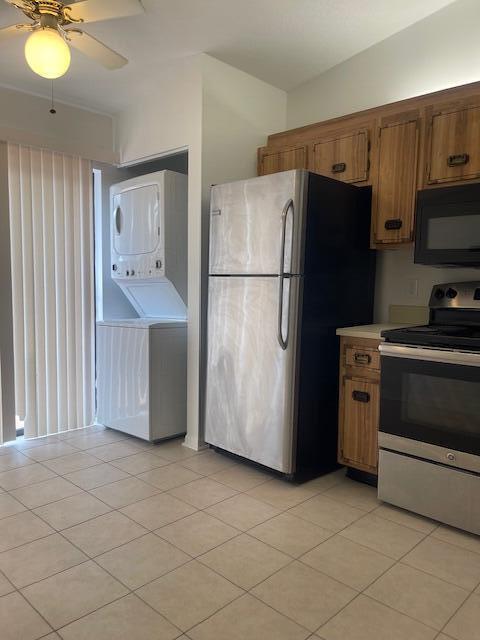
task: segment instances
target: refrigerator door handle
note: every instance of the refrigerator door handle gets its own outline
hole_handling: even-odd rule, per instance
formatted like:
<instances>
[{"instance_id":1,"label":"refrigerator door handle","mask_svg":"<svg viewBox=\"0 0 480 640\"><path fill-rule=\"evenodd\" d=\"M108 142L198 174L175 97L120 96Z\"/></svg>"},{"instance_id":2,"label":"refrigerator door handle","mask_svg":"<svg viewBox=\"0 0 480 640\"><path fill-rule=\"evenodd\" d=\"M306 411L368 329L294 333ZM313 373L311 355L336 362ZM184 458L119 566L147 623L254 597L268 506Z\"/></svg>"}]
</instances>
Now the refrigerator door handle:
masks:
<instances>
[{"instance_id":1,"label":"refrigerator door handle","mask_svg":"<svg viewBox=\"0 0 480 640\"><path fill-rule=\"evenodd\" d=\"M283 318L284 306L283 302L284 296L284 280L290 278L290 274L285 274L285 259L286 237L286 230L288 214L291 209L292 215L292 242L293 240L294 210L294 202L290 198L286 203L282 211L282 231L280 257L279 282L279 293L278 316L277 337L280 347L285 351L288 346L289 336L290 286L288 294L288 319L287 323L286 336L283 335Z\"/></svg>"}]
</instances>

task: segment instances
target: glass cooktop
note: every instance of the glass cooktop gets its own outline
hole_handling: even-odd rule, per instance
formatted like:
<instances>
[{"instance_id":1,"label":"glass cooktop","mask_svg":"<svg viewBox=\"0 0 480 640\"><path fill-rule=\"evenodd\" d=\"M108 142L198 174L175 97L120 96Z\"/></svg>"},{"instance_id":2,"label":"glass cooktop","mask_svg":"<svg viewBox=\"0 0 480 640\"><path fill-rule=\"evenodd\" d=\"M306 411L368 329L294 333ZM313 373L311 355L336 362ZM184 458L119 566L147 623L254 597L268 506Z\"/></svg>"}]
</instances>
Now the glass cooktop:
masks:
<instances>
[{"instance_id":1,"label":"glass cooktop","mask_svg":"<svg viewBox=\"0 0 480 640\"><path fill-rule=\"evenodd\" d=\"M431 346L458 348L468 348L474 350L480 350L480 326L452 325L430 324L429 325L408 327L389 330L382 332L382 336L387 342L394 343Z\"/></svg>"}]
</instances>

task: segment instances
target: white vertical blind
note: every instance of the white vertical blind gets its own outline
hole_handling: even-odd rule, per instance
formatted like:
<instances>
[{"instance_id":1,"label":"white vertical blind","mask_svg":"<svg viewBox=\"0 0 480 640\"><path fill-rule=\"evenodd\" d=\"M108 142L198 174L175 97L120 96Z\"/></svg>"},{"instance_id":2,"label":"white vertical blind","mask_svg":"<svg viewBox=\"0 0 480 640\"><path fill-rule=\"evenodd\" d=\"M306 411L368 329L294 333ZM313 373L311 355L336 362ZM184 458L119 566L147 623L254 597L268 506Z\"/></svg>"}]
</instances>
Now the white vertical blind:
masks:
<instances>
[{"instance_id":1,"label":"white vertical blind","mask_svg":"<svg viewBox=\"0 0 480 640\"><path fill-rule=\"evenodd\" d=\"M92 423L94 414L94 265L92 187L92 168L90 162L81 158L9 143L8 148L8 166L12 260L15 378L16 413L24 420L25 437L34 437L86 426Z\"/></svg>"}]
</instances>

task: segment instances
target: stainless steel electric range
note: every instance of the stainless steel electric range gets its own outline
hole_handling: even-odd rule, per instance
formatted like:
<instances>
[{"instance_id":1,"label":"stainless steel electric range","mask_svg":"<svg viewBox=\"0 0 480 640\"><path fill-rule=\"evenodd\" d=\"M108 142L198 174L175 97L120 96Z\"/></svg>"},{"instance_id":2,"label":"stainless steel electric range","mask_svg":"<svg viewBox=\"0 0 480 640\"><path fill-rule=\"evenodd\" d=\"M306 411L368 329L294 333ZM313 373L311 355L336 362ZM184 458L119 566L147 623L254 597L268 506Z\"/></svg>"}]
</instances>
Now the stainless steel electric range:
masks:
<instances>
[{"instance_id":1,"label":"stainless steel electric range","mask_svg":"<svg viewBox=\"0 0 480 640\"><path fill-rule=\"evenodd\" d=\"M381 346L381 372L379 454L379 499L480 535L480 281L435 285L429 302L430 320L428 325L383 331L384 342Z\"/></svg>"}]
</instances>

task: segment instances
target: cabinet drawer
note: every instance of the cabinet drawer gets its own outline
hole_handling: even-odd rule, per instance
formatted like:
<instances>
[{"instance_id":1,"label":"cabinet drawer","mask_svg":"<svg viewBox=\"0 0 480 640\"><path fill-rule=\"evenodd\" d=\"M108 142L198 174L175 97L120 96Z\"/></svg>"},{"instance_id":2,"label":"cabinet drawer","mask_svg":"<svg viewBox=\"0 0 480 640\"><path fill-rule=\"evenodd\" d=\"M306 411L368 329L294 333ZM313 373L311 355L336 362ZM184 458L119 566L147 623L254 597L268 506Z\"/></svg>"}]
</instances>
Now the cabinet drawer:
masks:
<instances>
[{"instance_id":1,"label":"cabinet drawer","mask_svg":"<svg viewBox=\"0 0 480 640\"><path fill-rule=\"evenodd\" d=\"M352 463L361 467L375 470L377 466L378 448L379 393L379 384L346 377L344 381L344 419L341 446L341 455L344 461Z\"/></svg>"},{"instance_id":2,"label":"cabinet drawer","mask_svg":"<svg viewBox=\"0 0 480 640\"><path fill-rule=\"evenodd\" d=\"M347 182L362 182L368 179L369 162L368 157L368 133L365 129L357 132L327 139L314 141L312 145L312 159L309 164L312 171L335 179Z\"/></svg>"},{"instance_id":3,"label":"cabinet drawer","mask_svg":"<svg viewBox=\"0 0 480 640\"><path fill-rule=\"evenodd\" d=\"M354 346L347 346L345 351L346 365L360 368L372 369L377 371L380 370L380 355L379 351L374 349Z\"/></svg>"},{"instance_id":4,"label":"cabinet drawer","mask_svg":"<svg viewBox=\"0 0 480 640\"><path fill-rule=\"evenodd\" d=\"M480 105L468 108L434 113L431 117L429 170L427 179L429 183L455 181L480 177Z\"/></svg>"}]
</instances>

